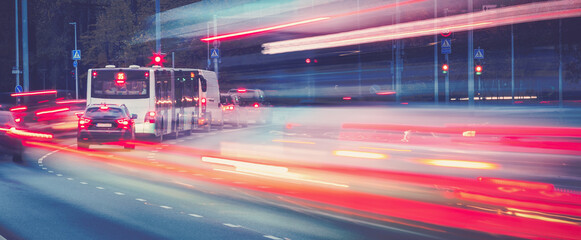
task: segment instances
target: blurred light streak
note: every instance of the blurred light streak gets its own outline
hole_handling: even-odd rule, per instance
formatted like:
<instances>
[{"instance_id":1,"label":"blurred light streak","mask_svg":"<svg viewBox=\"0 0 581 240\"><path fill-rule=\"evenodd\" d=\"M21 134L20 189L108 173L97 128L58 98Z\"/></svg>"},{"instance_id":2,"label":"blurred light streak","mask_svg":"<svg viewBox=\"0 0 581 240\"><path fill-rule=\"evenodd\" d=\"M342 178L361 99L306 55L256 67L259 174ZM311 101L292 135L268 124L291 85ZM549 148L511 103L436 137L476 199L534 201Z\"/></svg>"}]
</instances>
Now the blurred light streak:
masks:
<instances>
[{"instance_id":1,"label":"blurred light streak","mask_svg":"<svg viewBox=\"0 0 581 240\"><path fill-rule=\"evenodd\" d=\"M407 152L412 152L412 150L406 149L397 149L383 148L367 147L358 147L361 148L366 149L379 150L390 151Z\"/></svg>"},{"instance_id":2,"label":"blurred light streak","mask_svg":"<svg viewBox=\"0 0 581 240\"><path fill-rule=\"evenodd\" d=\"M16 106L18 107L14 107L10 108L10 110L11 112L24 111L28 109L27 106Z\"/></svg>"},{"instance_id":3,"label":"blurred light streak","mask_svg":"<svg viewBox=\"0 0 581 240\"><path fill-rule=\"evenodd\" d=\"M13 97L27 96L38 95L42 95L55 94L58 92L55 90L48 90L44 91L38 91L28 92L14 93L10 95Z\"/></svg>"},{"instance_id":4,"label":"blurred light streak","mask_svg":"<svg viewBox=\"0 0 581 240\"><path fill-rule=\"evenodd\" d=\"M337 151L333 151L333 154L337 156L348 157L360 158L375 159L387 159L388 157L387 155L378 153L364 152L358 151L340 150L335 150Z\"/></svg>"},{"instance_id":5,"label":"blurred light streak","mask_svg":"<svg viewBox=\"0 0 581 240\"><path fill-rule=\"evenodd\" d=\"M268 27L257 29L244 31L240 32L221 35L210 37L202 38L201 41L207 42L217 40L223 40L238 37L267 32L300 25L332 19L337 18L353 15L366 13L385 9L390 8L426 1L427 0L411 0L399 3L394 3L386 5L368 9L356 11L340 14L329 16L305 20L289 23Z\"/></svg>"},{"instance_id":6,"label":"blurred light streak","mask_svg":"<svg viewBox=\"0 0 581 240\"><path fill-rule=\"evenodd\" d=\"M553 191L554 189L554 185L552 184L537 182L530 182L517 180L505 179L495 178L479 177L478 180L479 181L483 183L498 185L517 187L524 188L530 190L542 190Z\"/></svg>"},{"instance_id":7,"label":"blurred light streak","mask_svg":"<svg viewBox=\"0 0 581 240\"><path fill-rule=\"evenodd\" d=\"M233 173L237 173L239 172L247 174L252 174L271 177L277 178L281 178L291 180L295 180L314 183L329 185L346 188L350 187L348 185L329 182L304 178L301 174L292 173L288 171L288 168L284 167L280 167L268 165L251 163L232 160L219 158L209 157L202 157L202 161L205 162L213 163L231 166L234 166L236 171L231 171L223 169L213 169L216 171L220 171Z\"/></svg>"},{"instance_id":8,"label":"blurred light streak","mask_svg":"<svg viewBox=\"0 0 581 240\"><path fill-rule=\"evenodd\" d=\"M314 142L300 141L285 140L281 139L276 139L271 141L275 142L290 143L305 144L309 144L313 145L317 143Z\"/></svg>"},{"instance_id":9,"label":"blurred light streak","mask_svg":"<svg viewBox=\"0 0 581 240\"><path fill-rule=\"evenodd\" d=\"M376 95L393 95L397 93L394 91L384 91L382 92L377 92Z\"/></svg>"},{"instance_id":10,"label":"blurred light streak","mask_svg":"<svg viewBox=\"0 0 581 240\"><path fill-rule=\"evenodd\" d=\"M462 131L462 136L465 137L475 137L476 135L476 131L464 131L463 133Z\"/></svg>"},{"instance_id":11,"label":"blurred light streak","mask_svg":"<svg viewBox=\"0 0 581 240\"><path fill-rule=\"evenodd\" d=\"M288 173L288 168L268 165L251 163L232 160L203 156L202 159L203 162L214 163L231 166L234 166L238 170L253 170L261 172L281 174Z\"/></svg>"},{"instance_id":12,"label":"blurred light streak","mask_svg":"<svg viewBox=\"0 0 581 240\"><path fill-rule=\"evenodd\" d=\"M166 173L177 174L183 177L196 179L203 178L210 182L217 182L251 190L275 194L327 205L332 208L340 208L346 211L381 216L392 217L441 226L455 228L478 231L487 233L526 238L576 239L581 230L581 226L506 215L494 213L482 212L450 206L359 192L344 188L323 188L316 186L276 181L263 178L259 179L245 178L244 180L247 184L242 185L233 183L240 180L233 178L231 174L217 174L222 171L214 171L210 172L200 168L189 167L187 173L178 172L179 168L176 164L169 164L176 169L171 171L138 159L125 161L126 157L80 151L52 144L35 143L37 146L60 149L66 152L87 154L87 156L96 155L94 159L105 162L122 163L135 167L144 167L148 170L156 170ZM459 184L466 185L465 180L443 176L436 177L427 175L392 172L378 172L374 174L375 170L359 171L352 168L344 168L342 172L357 175L372 175L376 177L384 174L398 176L424 182L431 185L438 184L442 181L452 185ZM323 170L335 172L341 169L325 168ZM205 174L202 176L192 176L192 172Z\"/></svg>"},{"instance_id":13,"label":"blurred light streak","mask_svg":"<svg viewBox=\"0 0 581 240\"><path fill-rule=\"evenodd\" d=\"M201 41L207 42L217 40L223 40L236 37L240 37L253 34L276 30L289 27L306 24L310 23L315 22L331 19L330 17L319 17L321 18L317 18L306 20L290 23L275 26L257 29L251 30L235 33L228 34L215 36L214 37L202 38Z\"/></svg>"},{"instance_id":14,"label":"blurred light streak","mask_svg":"<svg viewBox=\"0 0 581 240\"><path fill-rule=\"evenodd\" d=\"M35 115L38 116L46 114L56 113L69 111L71 109L68 107L64 107L66 108L59 108L47 110L39 111L36 112Z\"/></svg>"},{"instance_id":15,"label":"blurred light streak","mask_svg":"<svg viewBox=\"0 0 581 240\"><path fill-rule=\"evenodd\" d=\"M549 202L550 203L528 201L516 199L505 197L500 197L485 195L477 193L472 193L461 191L456 191L457 198L462 200L476 202L489 205L494 205L504 207L521 208L525 208L529 210L541 211L546 212L556 213L574 216L581 216L581 209L578 204L573 204L569 205Z\"/></svg>"},{"instance_id":16,"label":"blurred light streak","mask_svg":"<svg viewBox=\"0 0 581 240\"><path fill-rule=\"evenodd\" d=\"M63 104L78 103L84 103L87 101L84 99L80 99L78 100L64 100L56 101L57 104Z\"/></svg>"},{"instance_id":17,"label":"blurred light streak","mask_svg":"<svg viewBox=\"0 0 581 240\"><path fill-rule=\"evenodd\" d=\"M342 98L344 100L352 100L352 98L347 96Z\"/></svg>"},{"instance_id":18,"label":"blurred light streak","mask_svg":"<svg viewBox=\"0 0 581 240\"><path fill-rule=\"evenodd\" d=\"M496 164L484 162L480 162L460 160L456 160L436 159L421 159L420 162L424 164L436 166L447 167L459 168L476 169L483 169L487 170L496 169L500 167Z\"/></svg>"},{"instance_id":19,"label":"blurred light streak","mask_svg":"<svg viewBox=\"0 0 581 240\"><path fill-rule=\"evenodd\" d=\"M536 21L550 20L560 18L569 18L581 16L581 1L577 0L566 0L537 3L533 3L500 8L474 13L470 13L435 19L423 20L400 24L365 29L339 33L296 39L273 42L263 44L263 54L273 54L338 47L392 40L397 39L411 38L438 34L445 30L456 32L486 28ZM465 22L475 22L471 24L465 24Z\"/></svg>"}]
</instances>

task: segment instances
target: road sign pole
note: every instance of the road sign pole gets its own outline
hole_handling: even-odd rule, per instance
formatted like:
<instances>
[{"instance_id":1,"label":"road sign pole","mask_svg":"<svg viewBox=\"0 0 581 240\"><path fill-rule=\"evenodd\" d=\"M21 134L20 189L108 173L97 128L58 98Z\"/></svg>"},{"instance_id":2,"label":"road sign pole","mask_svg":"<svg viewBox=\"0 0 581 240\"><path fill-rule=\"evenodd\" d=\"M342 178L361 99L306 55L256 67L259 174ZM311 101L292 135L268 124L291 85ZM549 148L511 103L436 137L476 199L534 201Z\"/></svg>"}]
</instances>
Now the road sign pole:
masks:
<instances>
[{"instance_id":1,"label":"road sign pole","mask_svg":"<svg viewBox=\"0 0 581 240\"><path fill-rule=\"evenodd\" d=\"M473 44L473 31L471 28L468 32L468 94L469 108L473 108L474 106L474 62L473 49L474 51ZM472 14L473 10L473 0L469 0L468 3L468 14ZM470 18L469 24L473 24L472 16Z\"/></svg>"},{"instance_id":2,"label":"road sign pole","mask_svg":"<svg viewBox=\"0 0 581 240\"><path fill-rule=\"evenodd\" d=\"M450 103L449 102L450 97L449 94L449 75L451 74L451 70L452 69L448 68L448 72L449 73L445 74L445 92L446 104ZM449 64L448 54L445 54L445 59L447 64Z\"/></svg>"}]
</instances>

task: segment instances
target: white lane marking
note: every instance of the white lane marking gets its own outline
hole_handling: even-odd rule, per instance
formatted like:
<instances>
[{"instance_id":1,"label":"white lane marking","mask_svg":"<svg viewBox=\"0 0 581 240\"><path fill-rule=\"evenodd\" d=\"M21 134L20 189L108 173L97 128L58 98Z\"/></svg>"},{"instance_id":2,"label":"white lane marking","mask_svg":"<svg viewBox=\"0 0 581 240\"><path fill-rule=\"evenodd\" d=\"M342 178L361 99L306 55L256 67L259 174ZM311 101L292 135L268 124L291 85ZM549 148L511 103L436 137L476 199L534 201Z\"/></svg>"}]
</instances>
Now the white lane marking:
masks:
<instances>
[{"instance_id":1,"label":"white lane marking","mask_svg":"<svg viewBox=\"0 0 581 240\"><path fill-rule=\"evenodd\" d=\"M126 195L124 193L120 192L114 192L114 194L121 196Z\"/></svg>"},{"instance_id":2,"label":"white lane marking","mask_svg":"<svg viewBox=\"0 0 581 240\"><path fill-rule=\"evenodd\" d=\"M152 150L150 154L153 153L154 154L160 151L156 150Z\"/></svg>"},{"instance_id":3,"label":"white lane marking","mask_svg":"<svg viewBox=\"0 0 581 240\"><path fill-rule=\"evenodd\" d=\"M75 179L73 178L67 178L67 180L71 181Z\"/></svg>"},{"instance_id":4,"label":"white lane marking","mask_svg":"<svg viewBox=\"0 0 581 240\"><path fill-rule=\"evenodd\" d=\"M100 190L104 190L106 188L102 187L98 186L99 187L95 187Z\"/></svg>"},{"instance_id":5,"label":"white lane marking","mask_svg":"<svg viewBox=\"0 0 581 240\"><path fill-rule=\"evenodd\" d=\"M54 171L50 170L51 171L47 171L50 173L54 173Z\"/></svg>"},{"instance_id":6,"label":"white lane marking","mask_svg":"<svg viewBox=\"0 0 581 240\"><path fill-rule=\"evenodd\" d=\"M0 235L0 240L7 240L7 239Z\"/></svg>"},{"instance_id":7,"label":"white lane marking","mask_svg":"<svg viewBox=\"0 0 581 240\"><path fill-rule=\"evenodd\" d=\"M187 214L190 216L198 218L203 218L203 216L195 214Z\"/></svg>"},{"instance_id":8,"label":"white lane marking","mask_svg":"<svg viewBox=\"0 0 581 240\"><path fill-rule=\"evenodd\" d=\"M161 208L168 209L173 209L173 208L169 206L165 206L164 205L160 206Z\"/></svg>"},{"instance_id":9,"label":"white lane marking","mask_svg":"<svg viewBox=\"0 0 581 240\"><path fill-rule=\"evenodd\" d=\"M44 167L41 169L46 170L49 168Z\"/></svg>"},{"instance_id":10,"label":"white lane marking","mask_svg":"<svg viewBox=\"0 0 581 240\"><path fill-rule=\"evenodd\" d=\"M281 238L270 235L264 235L263 237L275 240L284 240Z\"/></svg>"},{"instance_id":11,"label":"white lane marking","mask_svg":"<svg viewBox=\"0 0 581 240\"><path fill-rule=\"evenodd\" d=\"M85 182L80 182L80 184L87 185L89 183Z\"/></svg>"},{"instance_id":12,"label":"white lane marking","mask_svg":"<svg viewBox=\"0 0 581 240\"><path fill-rule=\"evenodd\" d=\"M61 174L56 174L56 176L60 177L64 176Z\"/></svg>"},{"instance_id":13,"label":"white lane marking","mask_svg":"<svg viewBox=\"0 0 581 240\"><path fill-rule=\"evenodd\" d=\"M147 200L141 198L137 198L134 200L142 202L146 202Z\"/></svg>"},{"instance_id":14,"label":"white lane marking","mask_svg":"<svg viewBox=\"0 0 581 240\"><path fill-rule=\"evenodd\" d=\"M239 228L243 226L227 223L223 223L223 225L233 228Z\"/></svg>"}]
</instances>

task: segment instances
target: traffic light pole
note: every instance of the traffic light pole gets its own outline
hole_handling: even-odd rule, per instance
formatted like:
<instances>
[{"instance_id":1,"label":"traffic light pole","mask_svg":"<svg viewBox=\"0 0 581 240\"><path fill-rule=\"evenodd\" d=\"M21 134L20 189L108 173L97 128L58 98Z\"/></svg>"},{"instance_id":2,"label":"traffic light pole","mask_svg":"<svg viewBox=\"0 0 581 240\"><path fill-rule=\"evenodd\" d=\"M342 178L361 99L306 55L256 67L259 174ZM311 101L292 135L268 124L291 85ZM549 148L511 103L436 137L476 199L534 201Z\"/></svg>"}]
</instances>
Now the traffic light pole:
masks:
<instances>
[{"instance_id":1,"label":"traffic light pole","mask_svg":"<svg viewBox=\"0 0 581 240\"><path fill-rule=\"evenodd\" d=\"M79 65L75 64L75 88L76 98L77 100L79 96L78 85L78 66ZM74 33L75 47L75 51L78 51L77 42L77 23L75 22L69 23L73 25L74 25ZM74 60L75 62L78 60Z\"/></svg>"},{"instance_id":2,"label":"traffic light pole","mask_svg":"<svg viewBox=\"0 0 581 240\"><path fill-rule=\"evenodd\" d=\"M474 106L474 59L473 52L474 51L473 44L473 31L471 28L468 32L468 90L469 108L473 108ZM468 3L468 12L469 14L473 14L473 0L469 0ZM470 17L470 21L469 24L472 24L472 17Z\"/></svg>"}]
</instances>

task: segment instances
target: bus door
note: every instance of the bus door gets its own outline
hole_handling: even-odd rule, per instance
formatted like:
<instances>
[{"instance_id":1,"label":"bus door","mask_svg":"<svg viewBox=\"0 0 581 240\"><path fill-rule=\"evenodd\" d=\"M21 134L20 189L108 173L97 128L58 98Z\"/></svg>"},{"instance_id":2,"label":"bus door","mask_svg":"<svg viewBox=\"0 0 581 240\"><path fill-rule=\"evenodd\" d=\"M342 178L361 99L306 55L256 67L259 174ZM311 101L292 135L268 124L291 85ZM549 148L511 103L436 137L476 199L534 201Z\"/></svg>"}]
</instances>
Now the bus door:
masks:
<instances>
[{"instance_id":1,"label":"bus door","mask_svg":"<svg viewBox=\"0 0 581 240\"><path fill-rule=\"evenodd\" d=\"M172 100L171 97L171 71L159 70L155 71L156 87L155 91L156 95L156 110L157 114L156 118L156 129L157 135L161 135L165 134L170 133L170 129L171 125L169 123L171 120Z\"/></svg>"}]
</instances>

